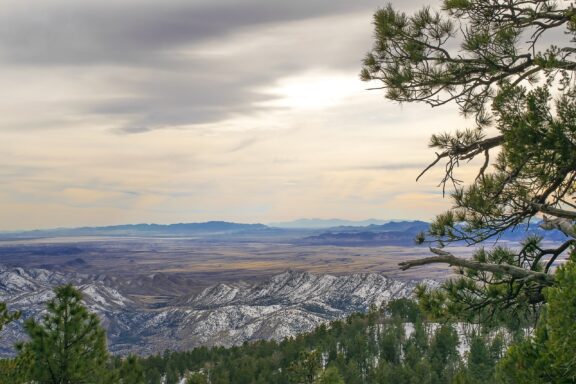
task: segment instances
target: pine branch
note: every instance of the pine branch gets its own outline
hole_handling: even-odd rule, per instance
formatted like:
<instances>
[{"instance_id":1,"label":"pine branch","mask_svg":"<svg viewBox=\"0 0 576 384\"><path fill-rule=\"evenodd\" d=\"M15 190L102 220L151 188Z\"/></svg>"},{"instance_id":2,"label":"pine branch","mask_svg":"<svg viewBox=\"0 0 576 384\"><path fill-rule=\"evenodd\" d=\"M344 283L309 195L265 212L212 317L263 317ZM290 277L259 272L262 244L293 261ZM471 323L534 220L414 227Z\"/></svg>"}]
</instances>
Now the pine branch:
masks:
<instances>
[{"instance_id":1,"label":"pine branch","mask_svg":"<svg viewBox=\"0 0 576 384\"><path fill-rule=\"evenodd\" d=\"M574 239L570 239L557 248L552 250L548 250L547 253L552 255L552 256L548 261L544 269L545 273L549 273L548 272L551 268L558 257L566 250L571 246L575 245L576 244L576 240Z\"/></svg>"},{"instance_id":2,"label":"pine branch","mask_svg":"<svg viewBox=\"0 0 576 384\"><path fill-rule=\"evenodd\" d=\"M541 229L548 230L557 229L564 233L568 237L576 238L576 230L573 223L569 220L565 218L560 217L554 218L556 219L551 219L546 216L543 217L543 222L539 225Z\"/></svg>"},{"instance_id":3,"label":"pine branch","mask_svg":"<svg viewBox=\"0 0 576 384\"><path fill-rule=\"evenodd\" d=\"M532 203L533 206L541 212L547 214L560 218L568 219L572 220L576 219L576 211L571 211L553 207L544 204L536 203Z\"/></svg>"},{"instance_id":4,"label":"pine branch","mask_svg":"<svg viewBox=\"0 0 576 384\"><path fill-rule=\"evenodd\" d=\"M431 168L444 158L455 159L463 159L468 160L481 153L489 150L502 144L504 140L504 135L501 135L493 137L465 146L456 146L436 155L438 157L420 173L416 179L417 181Z\"/></svg>"},{"instance_id":5,"label":"pine branch","mask_svg":"<svg viewBox=\"0 0 576 384\"><path fill-rule=\"evenodd\" d=\"M474 270L508 275L514 278L526 280L535 280L539 281L544 285L553 285L555 279L546 273L534 271L507 264L498 264L482 263L477 261L456 257L452 254L437 248L430 248L430 251L438 256L429 257L421 259L412 260L399 263L401 270L406 270L415 267L429 264L442 263Z\"/></svg>"}]
</instances>

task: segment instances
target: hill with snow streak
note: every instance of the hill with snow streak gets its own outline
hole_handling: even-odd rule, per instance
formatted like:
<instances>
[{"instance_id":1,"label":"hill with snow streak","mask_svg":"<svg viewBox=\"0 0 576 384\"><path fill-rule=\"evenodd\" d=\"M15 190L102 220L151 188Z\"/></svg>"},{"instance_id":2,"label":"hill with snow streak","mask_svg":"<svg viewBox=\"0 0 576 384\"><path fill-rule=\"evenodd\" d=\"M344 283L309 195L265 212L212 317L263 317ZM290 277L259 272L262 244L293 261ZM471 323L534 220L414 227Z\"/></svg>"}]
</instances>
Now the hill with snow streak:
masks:
<instances>
[{"instance_id":1,"label":"hill with snow streak","mask_svg":"<svg viewBox=\"0 0 576 384\"><path fill-rule=\"evenodd\" d=\"M394 280L378 274L353 274L341 276L290 271L277 275L257 284L241 282L230 284L218 284L207 288L198 294L185 296L161 308L150 308L132 300L115 287L87 275L67 274L39 269L7 268L0 267L0 300L7 302L11 310L22 310L24 319L31 316L39 317L44 310L44 303L53 297L52 290L54 286L71 283L83 293L86 305L100 316L108 333L110 351L123 354L131 352L145 354L160 352L166 349L181 350L203 345L237 345L247 341L262 339L280 339L313 330L318 325L333 320L343 318L355 312L366 312L373 304L377 306L396 298L410 296L417 282ZM0 334L3 346L9 346L25 337L21 321L9 325ZM10 353L12 349L3 347L0 352L5 355Z\"/></svg>"}]
</instances>

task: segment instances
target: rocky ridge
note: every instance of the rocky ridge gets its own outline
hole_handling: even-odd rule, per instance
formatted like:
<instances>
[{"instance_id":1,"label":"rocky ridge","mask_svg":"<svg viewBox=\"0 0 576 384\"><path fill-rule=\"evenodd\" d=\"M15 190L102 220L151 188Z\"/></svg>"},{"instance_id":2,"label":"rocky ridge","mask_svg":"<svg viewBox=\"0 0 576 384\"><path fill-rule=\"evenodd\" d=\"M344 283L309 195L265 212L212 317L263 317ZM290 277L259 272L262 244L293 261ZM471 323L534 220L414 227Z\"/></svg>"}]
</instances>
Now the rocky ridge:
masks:
<instances>
[{"instance_id":1,"label":"rocky ridge","mask_svg":"<svg viewBox=\"0 0 576 384\"><path fill-rule=\"evenodd\" d=\"M22 310L22 319L41 316L45 302L53 297L52 290L54 286L71 283L83 292L86 305L101 317L108 334L110 350L115 353L134 353L147 354L161 352L166 349L182 350L202 345L219 345L230 346L257 339L279 339L309 331L322 323L341 318L358 311L365 311L373 305L379 305L392 299L411 295L417 281L399 281L377 274L354 274L339 276L290 271L272 277L258 284L240 282L232 284L218 284L207 288L198 294L183 296L162 308L150 308L132 300L115 287L108 285L106 281L85 275L62 273L39 269L8 268L0 266L0 301L5 301L11 310ZM1 345L0 354L6 355L12 352L11 346L17 341L25 338L21 320L7 326L0 334Z\"/></svg>"}]
</instances>

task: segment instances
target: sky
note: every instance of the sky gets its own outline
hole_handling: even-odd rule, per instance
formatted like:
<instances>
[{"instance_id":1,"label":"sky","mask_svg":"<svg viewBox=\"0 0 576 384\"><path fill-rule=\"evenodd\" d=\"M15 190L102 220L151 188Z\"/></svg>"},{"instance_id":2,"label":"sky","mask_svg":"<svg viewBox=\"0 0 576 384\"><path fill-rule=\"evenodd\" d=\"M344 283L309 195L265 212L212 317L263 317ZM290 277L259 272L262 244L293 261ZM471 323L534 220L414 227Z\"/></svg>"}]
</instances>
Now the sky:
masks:
<instances>
[{"instance_id":1,"label":"sky","mask_svg":"<svg viewBox=\"0 0 576 384\"><path fill-rule=\"evenodd\" d=\"M359 80L360 62L372 45L372 14L384 2L368 0L263 1L259 0L85 0L44 0L40 2L0 0L0 169L0 230L11 230L134 223L170 223L218 220L267 223L301 218L384 219L430 219L451 205L438 188L442 167L433 170L417 183L415 177L435 156L427 146L430 135L474 125L461 117L453 104L440 108L391 102ZM392 1L393 6L411 13L427 1Z\"/></svg>"}]
</instances>

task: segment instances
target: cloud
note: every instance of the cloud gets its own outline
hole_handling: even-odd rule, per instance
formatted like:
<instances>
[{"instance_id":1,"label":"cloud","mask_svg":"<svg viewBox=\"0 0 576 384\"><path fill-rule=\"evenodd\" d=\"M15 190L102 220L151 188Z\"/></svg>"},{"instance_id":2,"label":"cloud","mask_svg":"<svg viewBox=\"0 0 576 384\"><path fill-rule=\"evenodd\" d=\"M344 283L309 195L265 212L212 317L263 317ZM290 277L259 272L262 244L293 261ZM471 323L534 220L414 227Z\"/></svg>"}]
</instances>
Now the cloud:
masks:
<instances>
[{"instance_id":1,"label":"cloud","mask_svg":"<svg viewBox=\"0 0 576 384\"><path fill-rule=\"evenodd\" d=\"M235 145L227 152L231 153L238 152L250 147L255 144L259 141L258 138L254 137L248 137Z\"/></svg>"},{"instance_id":2,"label":"cloud","mask_svg":"<svg viewBox=\"0 0 576 384\"><path fill-rule=\"evenodd\" d=\"M96 103L86 112L98 115L113 116L128 121L123 125L118 127L118 132L129 133L145 132L157 129L174 128L196 125L208 124L227 120L235 116L253 114L265 108L255 106L258 101L268 100L268 97L253 90L255 84L248 79L242 78L218 78L216 74L203 76L187 76L178 72L173 73L160 73L155 76L152 72L149 76L120 81L117 85L137 96L105 100Z\"/></svg>"},{"instance_id":3,"label":"cloud","mask_svg":"<svg viewBox=\"0 0 576 384\"><path fill-rule=\"evenodd\" d=\"M210 1L117 1L105 0L96 2L56 1L47 0L34 4L18 1L7 1L0 15L0 45L5 60L28 65L71 65L132 64L137 63L171 61L170 52L178 47L195 45L201 42L223 39L246 28L364 10L373 10L380 3L372 0L362 0L351 2L336 2L329 0L290 2L249 0L237 1L230 0Z\"/></svg>"},{"instance_id":4,"label":"cloud","mask_svg":"<svg viewBox=\"0 0 576 384\"><path fill-rule=\"evenodd\" d=\"M411 162L405 163L389 163L369 165L361 165L354 168L354 169L365 170L381 170L396 171L425 169L428 164L421 162L417 163Z\"/></svg>"},{"instance_id":5,"label":"cloud","mask_svg":"<svg viewBox=\"0 0 576 384\"><path fill-rule=\"evenodd\" d=\"M113 191L99 190L91 188L66 188L59 194L71 203L92 206L96 203L109 202L117 202L117 201L133 194L125 193L121 193Z\"/></svg>"},{"instance_id":6,"label":"cloud","mask_svg":"<svg viewBox=\"0 0 576 384\"><path fill-rule=\"evenodd\" d=\"M169 128L182 128L215 123L283 108L283 104L273 103L283 96L274 92L274 87L282 85L280 81L314 69L331 72L344 70L355 79L361 56L369 47L371 13L381 3L373 0L342 2L323 0L311 2L213 1L116 1L104 0L99 2L45 1L33 5L12 1L0 11L0 56L3 63L0 69L19 72L27 76L27 84L45 84L49 78L52 91L67 92L58 102L52 102L46 115L105 117L115 124L115 132L140 133ZM50 91L27 85L31 99L42 99ZM63 122L51 121L51 125L64 126ZM20 127L33 126L20 121Z\"/></svg>"}]
</instances>

